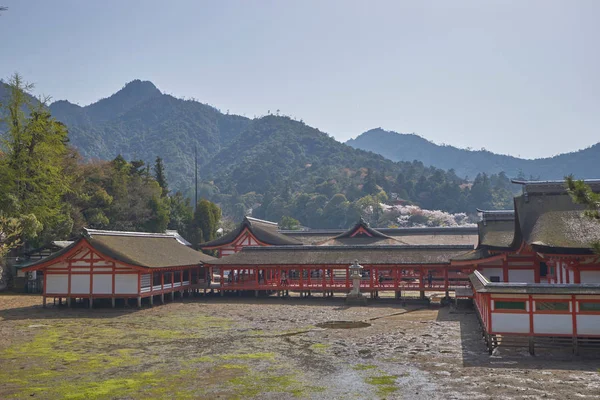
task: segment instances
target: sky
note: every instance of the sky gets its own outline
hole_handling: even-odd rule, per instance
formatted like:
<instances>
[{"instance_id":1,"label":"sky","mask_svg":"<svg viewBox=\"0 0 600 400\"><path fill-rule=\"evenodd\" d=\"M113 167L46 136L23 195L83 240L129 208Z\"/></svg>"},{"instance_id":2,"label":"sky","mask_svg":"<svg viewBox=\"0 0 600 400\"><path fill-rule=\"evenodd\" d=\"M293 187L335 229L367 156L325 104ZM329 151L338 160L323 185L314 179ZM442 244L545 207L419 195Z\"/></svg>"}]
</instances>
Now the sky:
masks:
<instances>
[{"instance_id":1,"label":"sky","mask_svg":"<svg viewBox=\"0 0 600 400\"><path fill-rule=\"evenodd\" d=\"M0 76L5 79L17 71L36 86L35 92L84 106L111 95L133 79L151 80L161 91L178 97L191 98L250 118L279 110L344 141L372 128L417 134L435 142L529 158L545 157L585 148L600 141L600 0L411 1L291 0L272 1L123 0L0 0L0 6L9 7L0 16Z\"/></svg>"}]
</instances>

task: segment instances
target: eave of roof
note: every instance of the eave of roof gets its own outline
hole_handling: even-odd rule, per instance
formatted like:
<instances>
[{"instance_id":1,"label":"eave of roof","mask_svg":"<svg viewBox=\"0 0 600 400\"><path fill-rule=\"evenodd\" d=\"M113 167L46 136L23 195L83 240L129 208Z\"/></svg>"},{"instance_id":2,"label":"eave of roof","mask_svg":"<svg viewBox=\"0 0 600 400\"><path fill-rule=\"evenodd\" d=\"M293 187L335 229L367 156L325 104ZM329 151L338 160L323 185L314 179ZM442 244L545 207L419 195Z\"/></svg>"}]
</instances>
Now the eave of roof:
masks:
<instances>
[{"instance_id":1,"label":"eave of roof","mask_svg":"<svg viewBox=\"0 0 600 400\"><path fill-rule=\"evenodd\" d=\"M468 245L438 246L421 246L357 245L355 246L296 246L274 247L245 247L238 253L212 261L208 265L250 265L254 266L261 265L269 266L274 265L349 265L355 260L367 265L394 265L449 264L451 258L460 254L473 247Z\"/></svg>"},{"instance_id":2,"label":"eave of roof","mask_svg":"<svg viewBox=\"0 0 600 400\"><path fill-rule=\"evenodd\" d=\"M577 294L582 295L596 295L600 294L600 283L576 284L560 284L538 283L505 283L489 282L480 272L476 271L468 277L477 293L517 294L537 294L558 295L562 294L567 295Z\"/></svg>"}]
</instances>

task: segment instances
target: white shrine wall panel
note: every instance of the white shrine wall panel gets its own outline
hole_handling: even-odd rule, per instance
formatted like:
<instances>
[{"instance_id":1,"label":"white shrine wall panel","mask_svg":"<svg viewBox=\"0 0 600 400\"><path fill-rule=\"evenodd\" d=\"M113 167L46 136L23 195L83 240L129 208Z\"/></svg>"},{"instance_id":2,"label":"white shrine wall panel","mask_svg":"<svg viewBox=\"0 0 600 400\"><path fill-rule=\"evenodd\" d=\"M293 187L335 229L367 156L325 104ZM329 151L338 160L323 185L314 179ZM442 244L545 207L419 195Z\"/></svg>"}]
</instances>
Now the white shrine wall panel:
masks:
<instances>
[{"instance_id":1,"label":"white shrine wall panel","mask_svg":"<svg viewBox=\"0 0 600 400\"><path fill-rule=\"evenodd\" d=\"M600 270L596 271L580 271L580 275L581 283L600 283Z\"/></svg>"},{"instance_id":2,"label":"white shrine wall panel","mask_svg":"<svg viewBox=\"0 0 600 400\"><path fill-rule=\"evenodd\" d=\"M571 270L568 272L569 276L569 282L571 283L575 283L574 280L574 271Z\"/></svg>"},{"instance_id":3,"label":"white shrine wall panel","mask_svg":"<svg viewBox=\"0 0 600 400\"><path fill-rule=\"evenodd\" d=\"M45 280L46 278L45 292L49 294L64 294L68 293L68 283L69 275L65 274L47 274Z\"/></svg>"},{"instance_id":4,"label":"white shrine wall panel","mask_svg":"<svg viewBox=\"0 0 600 400\"><path fill-rule=\"evenodd\" d=\"M534 333L539 334L573 334L572 324L572 314L566 314L561 315L553 314L534 314L533 318L534 320Z\"/></svg>"},{"instance_id":5,"label":"white shrine wall panel","mask_svg":"<svg viewBox=\"0 0 600 400\"><path fill-rule=\"evenodd\" d=\"M600 336L600 315L577 315L577 331L578 335L593 335Z\"/></svg>"},{"instance_id":6,"label":"white shrine wall panel","mask_svg":"<svg viewBox=\"0 0 600 400\"><path fill-rule=\"evenodd\" d=\"M80 274L74 275L70 275L71 279L71 294L90 294L90 274Z\"/></svg>"},{"instance_id":7,"label":"white shrine wall panel","mask_svg":"<svg viewBox=\"0 0 600 400\"><path fill-rule=\"evenodd\" d=\"M92 281L93 289L93 294L112 294L112 274L95 274L93 277L93 283Z\"/></svg>"},{"instance_id":8,"label":"white shrine wall panel","mask_svg":"<svg viewBox=\"0 0 600 400\"><path fill-rule=\"evenodd\" d=\"M492 328L493 332L516 333L530 333L529 315L527 314L505 313L492 312Z\"/></svg>"},{"instance_id":9,"label":"white shrine wall panel","mask_svg":"<svg viewBox=\"0 0 600 400\"><path fill-rule=\"evenodd\" d=\"M499 277L501 283L502 281L503 283L503 269L501 268L496 268L482 267L481 269L481 273L486 279L491 280L491 277Z\"/></svg>"},{"instance_id":10,"label":"white shrine wall panel","mask_svg":"<svg viewBox=\"0 0 600 400\"><path fill-rule=\"evenodd\" d=\"M138 294L138 274L116 274L115 277L115 294Z\"/></svg>"},{"instance_id":11,"label":"white shrine wall panel","mask_svg":"<svg viewBox=\"0 0 600 400\"><path fill-rule=\"evenodd\" d=\"M534 270L526 269L521 270L508 270L508 276L509 282L526 283L535 283L535 275Z\"/></svg>"}]
</instances>

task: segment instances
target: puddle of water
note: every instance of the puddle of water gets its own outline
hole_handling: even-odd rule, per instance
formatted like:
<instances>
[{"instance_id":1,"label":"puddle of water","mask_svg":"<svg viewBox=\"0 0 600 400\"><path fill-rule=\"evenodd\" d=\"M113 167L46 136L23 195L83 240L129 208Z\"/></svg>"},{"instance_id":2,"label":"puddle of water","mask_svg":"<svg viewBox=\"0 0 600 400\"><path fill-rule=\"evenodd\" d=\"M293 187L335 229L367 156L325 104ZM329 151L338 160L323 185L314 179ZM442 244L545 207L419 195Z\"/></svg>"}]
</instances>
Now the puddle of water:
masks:
<instances>
[{"instance_id":1,"label":"puddle of water","mask_svg":"<svg viewBox=\"0 0 600 400\"><path fill-rule=\"evenodd\" d=\"M329 321L317 324L316 325L317 327L329 329L348 329L363 328L371 326L371 324L366 322L360 321Z\"/></svg>"}]
</instances>

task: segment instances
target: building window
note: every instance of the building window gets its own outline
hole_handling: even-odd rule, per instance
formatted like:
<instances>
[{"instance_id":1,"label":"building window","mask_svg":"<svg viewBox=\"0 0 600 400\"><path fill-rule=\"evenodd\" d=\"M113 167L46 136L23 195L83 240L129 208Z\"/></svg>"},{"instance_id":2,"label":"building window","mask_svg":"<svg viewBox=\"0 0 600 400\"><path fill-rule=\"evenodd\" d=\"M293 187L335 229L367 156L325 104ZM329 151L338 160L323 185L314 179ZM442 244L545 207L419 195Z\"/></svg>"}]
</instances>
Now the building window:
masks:
<instances>
[{"instance_id":1,"label":"building window","mask_svg":"<svg viewBox=\"0 0 600 400\"><path fill-rule=\"evenodd\" d=\"M525 311L526 309L526 302L524 301L496 301L494 302L495 306L495 310L521 310Z\"/></svg>"},{"instance_id":2,"label":"building window","mask_svg":"<svg viewBox=\"0 0 600 400\"><path fill-rule=\"evenodd\" d=\"M581 312L600 312L600 303L582 302L579 303L579 308Z\"/></svg>"},{"instance_id":3,"label":"building window","mask_svg":"<svg viewBox=\"0 0 600 400\"><path fill-rule=\"evenodd\" d=\"M546 263L544 262L540 262L540 277L547 277L548 273L548 267Z\"/></svg>"},{"instance_id":4,"label":"building window","mask_svg":"<svg viewBox=\"0 0 600 400\"><path fill-rule=\"evenodd\" d=\"M536 304L536 311L569 311L569 302L558 302L540 301L536 301L535 306Z\"/></svg>"}]
</instances>

